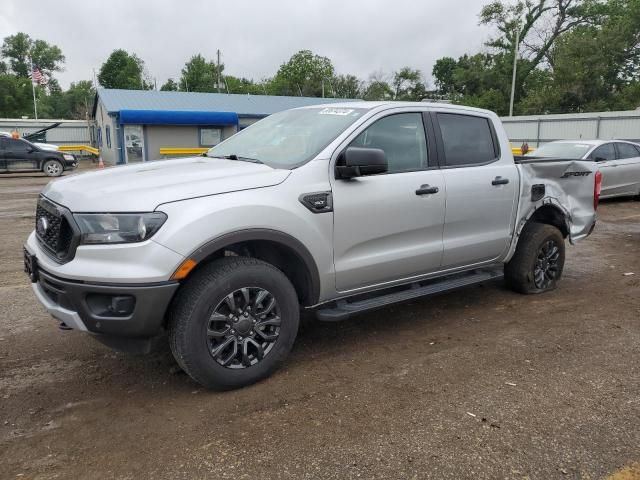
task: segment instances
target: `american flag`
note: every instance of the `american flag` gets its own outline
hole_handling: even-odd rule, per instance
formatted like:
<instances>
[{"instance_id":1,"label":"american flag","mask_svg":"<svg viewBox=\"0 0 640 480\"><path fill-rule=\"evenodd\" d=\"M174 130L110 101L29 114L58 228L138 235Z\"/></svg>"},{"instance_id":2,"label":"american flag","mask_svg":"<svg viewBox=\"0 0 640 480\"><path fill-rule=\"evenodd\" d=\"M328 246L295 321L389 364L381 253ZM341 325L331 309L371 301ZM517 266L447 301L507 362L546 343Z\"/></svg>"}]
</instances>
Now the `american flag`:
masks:
<instances>
[{"instance_id":1,"label":"american flag","mask_svg":"<svg viewBox=\"0 0 640 480\"><path fill-rule=\"evenodd\" d=\"M43 74L38 67L34 65L32 68L32 71L30 75L31 79L34 84L46 85L48 82L47 76Z\"/></svg>"}]
</instances>

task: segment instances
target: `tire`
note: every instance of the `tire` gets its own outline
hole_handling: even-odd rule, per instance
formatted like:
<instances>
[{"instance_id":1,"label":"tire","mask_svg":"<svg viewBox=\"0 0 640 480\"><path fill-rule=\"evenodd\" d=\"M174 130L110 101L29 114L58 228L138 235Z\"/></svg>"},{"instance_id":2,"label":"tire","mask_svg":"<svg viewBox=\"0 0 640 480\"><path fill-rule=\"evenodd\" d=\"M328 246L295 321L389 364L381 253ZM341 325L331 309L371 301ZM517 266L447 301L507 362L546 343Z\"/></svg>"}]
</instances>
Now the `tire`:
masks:
<instances>
[{"instance_id":1,"label":"tire","mask_svg":"<svg viewBox=\"0 0 640 480\"><path fill-rule=\"evenodd\" d=\"M60 161L54 160L47 160L43 166L43 171L47 176L52 177L57 177L61 176L64 170L63 166Z\"/></svg>"},{"instance_id":2,"label":"tire","mask_svg":"<svg viewBox=\"0 0 640 480\"><path fill-rule=\"evenodd\" d=\"M295 289L287 277L279 270L266 262L246 257L225 257L214 261L193 274L180 289L169 312L168 319L170 346L176 361L191 378L205 387L214 390L227 390L242 387L266 378L279 368L289 354L297 334L299 323L299 305Z\"/></svg>"},{"instance_id":3,"label":"tire","mask_svg":"<svg viewBox=\"0 0 640 480\"><path fill-rule=\"evenodd\" d=\"M555 289L558 281L562 275L565 258L565 249L564 238L559 229L551 225L531 222L526 225L521 233L515 253L511 260L505 265L505 279L508 286L515 291L525 294L536 294Z\"/></svg>"}]
</instances>

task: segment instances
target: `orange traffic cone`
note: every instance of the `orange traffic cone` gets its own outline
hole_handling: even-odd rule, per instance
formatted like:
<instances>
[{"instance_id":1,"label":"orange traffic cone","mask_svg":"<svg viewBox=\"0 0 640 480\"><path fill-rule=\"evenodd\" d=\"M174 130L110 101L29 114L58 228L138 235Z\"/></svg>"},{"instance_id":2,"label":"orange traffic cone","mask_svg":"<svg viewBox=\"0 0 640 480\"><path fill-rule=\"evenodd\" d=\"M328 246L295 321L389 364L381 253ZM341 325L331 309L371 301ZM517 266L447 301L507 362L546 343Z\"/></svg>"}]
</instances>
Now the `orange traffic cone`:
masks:
<instances>
[{"instance_id":1,"label":"orange traffic cone","mask_svg":"<svg viewBox=\"0 0 640 480\"><path fill-rule=\"evenodd\" d=\"M101 155L100 154L98 164L98 168L101 169L105 168L105 166Z\"/></svg>"}]
</instances>

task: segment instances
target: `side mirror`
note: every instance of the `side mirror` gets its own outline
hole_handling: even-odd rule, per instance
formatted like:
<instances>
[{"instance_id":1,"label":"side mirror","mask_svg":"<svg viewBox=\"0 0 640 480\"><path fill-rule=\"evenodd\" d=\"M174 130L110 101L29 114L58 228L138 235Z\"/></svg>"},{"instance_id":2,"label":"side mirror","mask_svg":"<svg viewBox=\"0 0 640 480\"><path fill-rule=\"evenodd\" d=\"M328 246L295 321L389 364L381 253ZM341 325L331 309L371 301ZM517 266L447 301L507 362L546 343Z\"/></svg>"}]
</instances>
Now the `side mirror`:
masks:
<instances>
[{"instance_id":1,"label":"side mirror","mask_svg":"<svg viewBox=\"0 0 640 480\"><path fill-rule=\"evenodd\" d=\"M381 149L376 148L348 147L341 155L343 160L342 164L336 166L336 178L347 179L367 175L373 175L388 172L388 165L384 151Z\"/></svg>"},{"instance_id":2,"label":"side mirror","mask_svg":"<svg viewBox=\"0 0 640 480\"><path fill-rule=\"evenodd\" d=\"M32 147L30 147L27 149L27 153L32 153L36 150Z\"/></svg>"}]
</instances>

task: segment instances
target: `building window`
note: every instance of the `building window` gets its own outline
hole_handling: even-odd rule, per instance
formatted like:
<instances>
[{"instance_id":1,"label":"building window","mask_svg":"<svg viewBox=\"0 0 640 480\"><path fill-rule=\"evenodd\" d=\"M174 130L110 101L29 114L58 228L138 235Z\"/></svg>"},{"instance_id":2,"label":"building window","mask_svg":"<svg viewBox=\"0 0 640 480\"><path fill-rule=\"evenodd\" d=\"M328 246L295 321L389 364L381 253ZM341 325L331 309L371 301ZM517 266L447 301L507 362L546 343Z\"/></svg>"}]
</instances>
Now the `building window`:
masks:
<instances>
[{"instance_id":1,"label":"building window","mask_svg":"<svg viewBox=\"0 0 640 480\"><path fill-rule=\"evenodd\" d=\"M110 126L106 126L105 129L105 134L107 146L110 150L111 148L111 137Z\"/></svg>"},{"instance_id":2,"label":"building window","mask_svg":"<svg viewBox=\"0 0 640 480\"><path fill-rule=\"evenodd\" d=\"M98 147L102 147L102 127L98 127L96 131L96 139L97 145Z\"/></svg>"},{"instance_id":3,"label":"building window","mask_svg":"<svg viewBox=\"0 0 640 480\"><path fill-rule=\"evenodd\" d=\"M216 145L222 141L222 128L212 127L208 127L206 128L200 128L200 146L204 146L207 147Z\"/></svg>"}]
</instances>

